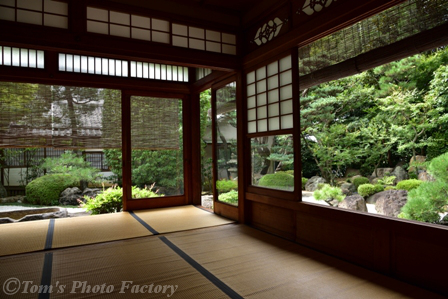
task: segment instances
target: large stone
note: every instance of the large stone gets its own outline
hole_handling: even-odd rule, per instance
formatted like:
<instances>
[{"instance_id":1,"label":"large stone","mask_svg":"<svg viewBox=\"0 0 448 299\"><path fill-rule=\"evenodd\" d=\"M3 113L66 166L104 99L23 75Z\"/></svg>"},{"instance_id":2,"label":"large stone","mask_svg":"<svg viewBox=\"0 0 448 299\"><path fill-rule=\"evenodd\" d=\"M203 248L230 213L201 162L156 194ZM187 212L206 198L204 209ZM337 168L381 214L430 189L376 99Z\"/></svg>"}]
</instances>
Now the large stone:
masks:
<instances>
[{"instance_id":1,"label":"large stone","mask_svg":"<svg viewBox=\"0 0 448 299\"><path fill-rule=\"evenodd\" d=\"M385 193L389 191L381 191L383 192L379 192L372 195L368 197L367 196L366 202L369 204L377 204L375 203L379 200L378 199L388 194Z\"/></svg>"},{"instance_id":2,"label":"large stone","mask_svg":"<svg viewBox=\"0 0 448 299\"><path fill-rule=\"evenodd\" d=\"M91 197L89 198L94 198L99 194L103 191L102 190L97 188L86 188L82 193L82 197L84 198L80 199L84 202L85 202L84 196Z\"/></svg>"},{"instance_id":3,"label":"large stone","mask_svg":"<svg viewBox=\"0 0 448 299\"><path fill-rule=\"evenodd\" d=\"M327 181L323 178L318 176L312 176L307 182L305 186L305 191L310 191L312 192L318 189L318 185L321 184L325 184L326 182Z\"/></svg>"},{"instance_id":4,"label":"large stone","mask_svg":"<svg viewBox=\"0 0 448 299\"><path fill-rule=\"evenodd\" d=\"M416 155L414 160L414 157L412 157L410 161L410 164L411 166L414 161L417 163L424 163L426 160L426 156ZM409 169L409 172L416 172L416 168L413 166L412 165ZM421 165L417 167L419 168L417 169L421 170L425 170L427 168L423 165Z\"/></svg>"},{"instance_id":5,"label":"large stone","mask_svg":"<svg viewBox=\"0 0 448 299\"><path fill-rule=\"evenodd\" d=\"M394 182L395 184L403 180L405 180L409 179L409 175L408 174L404 168L400 166L397 166L393 171L391 174L391 176L395 176L396 178Z\"/></svg>"},{"instance_id":6,"label":"large stone","mask_svg":"<svg viewBox=\"0 0 448 299\"><path fill-rule=\"evenodd\" d=\"M385 176L386 175L390 175L394 170L394 168L377 168L376 172L374 171L373 170L372 177L374 178L376 177L381 178Z\"/></svg>"},{"instance_id":7,"label":"large stone","mask_svg":"<svg viewBox=\"0 0 448 299\"><path fill-rule=\"evenodd\" d=\"M62 218L66 218L68 214L66 209L63 209L57 212L47 213L42 214L44 220L45 219L49 219Z\"/></svg>"},{"instance_id":8,"label":"large stone","mask_svg":"<svg viewBox=\"0 0 448 299\"><path fill-rule=\"evenodd\" d=\"M443 225L448 226L448 214L446 215L441 219L439 224Z\"/></svg>"},{"instance_id":9,"label":"large stone","mask_svg":"<svg viewBox=\"0 0 448 299\"><path fill-rule=\"evenodd\" d=\"M338 207L353 210L365 212L369 211L367 209L366 203L363 197L359 195L350 195L352 196L347 196L343 201L339 203Z\"/></svg>"},{"instance_id":10,"label":"large stone","mask_svg":"<svg viewBox=\"0 0 448 299\"><path fill-rule=\"evenodd\" d=\"M388 216L397 217L400 212L402 207L406 204L407 200L407 190L388 190L381 192L383 195L376 200L375 208L378 213L384 215Z\"/></svg>"},{"instance_id":11,"label":"large stone","mask_svg":"<svg viewBox=\"0 0 448 299\"><path fill-rule=\"evenodd\" d=\"M0 198L4 198L7 197L7 191L3 185L2 185L0 181Z\"/></svg>"},{"instance_id":12,"label":"large stone","mask_svg":"<svg viewBox=\"0 0 448 299\"><path fill-rule=\"evenodd\" d=\"M435 180L428 172L424 171L418 174L418 180L425 181L435 181Z\"/></svg>"},{"instance_id":13,"label":"large stone","mask_svg":"<svg viewBox=\"0 0 448 299\"><path fill-rule=\"evenodd\" d=\"M343 183L340 187L342 191L342 193L348 196L352 195L357 192L357 189L355 185L350 183Z\"/></svg>"},{"instance_id":14,"label":"large stone","mask_svg":"<svg viewBox=\"0 0 448 299\"><path fill-rule=\"evenodd\" d=\"M78 206L79 204L78 200L82 200L83 197L82 192L78 187L74 187L72 188L68 188L64 190L61 194L59 199L59 203L62 205L73 205Z\"/></svg>"}]
</instances>

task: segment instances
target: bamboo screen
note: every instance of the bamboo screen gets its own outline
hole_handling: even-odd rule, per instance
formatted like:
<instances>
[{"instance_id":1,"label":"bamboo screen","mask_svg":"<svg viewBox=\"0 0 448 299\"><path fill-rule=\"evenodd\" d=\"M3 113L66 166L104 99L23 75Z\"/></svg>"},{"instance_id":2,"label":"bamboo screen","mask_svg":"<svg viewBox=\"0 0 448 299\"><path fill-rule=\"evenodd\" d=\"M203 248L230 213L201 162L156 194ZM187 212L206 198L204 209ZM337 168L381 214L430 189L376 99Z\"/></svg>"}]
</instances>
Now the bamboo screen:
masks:
<instances>
[{"instance_id":1,"label":"bamboo screen","mask_svg":"<svg viewBox=\"0 0 448 299\"><path fill-rule=\"evenodd\" d=\"M448 20L448 0L410 0L355 24L300 48L299 53L299 75L303 76L350 59L362 54L394 43L421 32L434 28L447 22Z\"/></svg>"}]
</instances>

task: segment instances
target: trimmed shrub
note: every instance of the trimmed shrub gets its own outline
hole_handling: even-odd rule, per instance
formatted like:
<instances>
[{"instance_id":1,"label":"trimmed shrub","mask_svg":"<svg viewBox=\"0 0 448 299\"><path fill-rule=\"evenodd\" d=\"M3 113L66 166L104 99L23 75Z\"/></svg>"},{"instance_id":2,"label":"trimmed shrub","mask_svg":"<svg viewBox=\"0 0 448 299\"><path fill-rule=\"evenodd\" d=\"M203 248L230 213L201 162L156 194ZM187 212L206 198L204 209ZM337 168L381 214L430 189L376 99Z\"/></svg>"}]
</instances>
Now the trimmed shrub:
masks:
<instances>
[{"instance_id":1,"label":"trimmed shrub","mask_svg":"<svg viewBox=\"0 0 448 299\"><path fill-rule=\"evenodd\" d=\"M315 191L314 191L313 195L316 200L323 200L328 202L331 201L336 200L340 202L345 198L345 195L343 194L341 189L337 187L333 187L328 184L324 184L321 188Z\"/></svg>"},{"instance_id":2,"label":"trimmed shrub","mask_svg":"<svg viewBox=\"0 0 448 299\"><path fill-rule=\"evenodd\" d=\"M410 179L408 180L404 180L397 183L396 188L398 190L405 190L409 191L416 188L422 184L424 182L416 179Z\"/></svg>"},{"instance_id":3,"label":"trimmed shrub","mask_svg":"<svg viewBox=\"0 0 448 299\"><path fill-rule=\"evenodd\" d=\"M294 186L294 176L291 175L284 172L276 172L278 173L264 175L259 181L258 185L264 187L268 187L278 189L289 189Z\"/></svg>"},{"instance_id":4,"label":"trimmed shrub","mask_svg":"<svg viewBox=\"0 0 448 299\"><path fill-rule=\"evenodd\" d=\"M378 193L384 191L385 187L383 185L379 184L375 184L374 187L375 194L376 193Z\"/></svg>"},{"instance_id":5,"label":"trimmed shrub","mask_svg":"<svg viewBox=\"0 0 448 299\"><path fill-rule=\"evenodd\" d=\"M94 214L100 214L120 212L122 208L123 193L122 188L115 186L105 190L94 198L85 197L86 201L83 205L82 203L81 206L86 208L87 211L91 211L93 215ZM141 189L137 187L132 187L132 198L143 198L158 197L165 196L162 194L158 194L152 191L152 188L147 188Z\"/></svg>"},{"instance_id":6,"label":"trimmed shrub","mask_svg":"<svg viewBox=\"0 0 448 299\"><path fill-rule=\"evenodd\" d=\"M294 176L294 170L288 170L284 172L288 174L289 174L293 176Z\"/></svg>"},{"instance_id":7,"label":"trimmed shrub","mask_svg":"<svg viewBox=\"0 0 448 299\"><path fill-rule=\"evenodd\" d=\"M305 190L305 186L307 182L309 179L307 178L302 177L302 190Z\"/></svg>"},{"instance_id":8,"label":"trimmed shrub","mask_svg":"<svg viewBox=\"0 0 448 299\"><path fill-rule=\"evenodd\" d=\"M384 191L392 190L396 190L396 187L392 186L386 186L384 189Z\"/></svg>"},{"instance_id":9,"label":"trimmed shrub","mask_svg":"<svg viewBox=\"0 0 448 299\"><path fill-rule=\"evenodd\" d=\"M238 191L234 190L231 190L231 191L219 195L218 198L219 201L227 203L234 205L237 205L238 203Z\"/></svg>"},{"instance_id":10,"label":"trimmed shrub","mask_svg":"<svg viewBox=\"0 0 448 299\"><path fill-rule=\"evenodd\" d=\"M371 184L363 184L358 187L358 194L364 197L367 197L376 193L377 193L375 185Z\"/></svg>"},{"instance_id":11,"label":"trimmed shrub","mask_svg":"<svg viewBox=\"0 0 448 299\"><path fill-rule=\"evenodd\" d=\"M410 179L418 179L418 174L415 172L408 172L409 178Z\"/></svg>"},{"instance_id":12,"label":"trimmed shrub","mask_svg":"<svg viewBox=\"0 0 448 299\"><path fill-rule=\"evenodd\" d=\"M232 190L236 190L238 188L238 184L237 181L231 180L227 180L223 179L225 180L218 180L216 183L216 188L219 192L223 193L228 192Z\"/></svg>"},{"instance_id":13,"label":"trimmed shrub","mask_svg":"<svg viewBox=\"0 0 448 299\"><path fill-rule=\"evenodd\" d=\"M431 161L427 169L430 174L438 180L441 180L447 183L448 183L448 152L446 153L441 155L431 160Z\"/></svg>"},{"instance_id":14,"label":"trimmed shrub","mask_svg":"<svg viewBox=\"0 0 448 299\"><path fill-rule=\"evenodd\" d=\"M79 187L79 181L74 177L69 174L48 174L31 181L26 187L26 202L36 205L59 205L59 199L60 195L66 188L73 187Z\"/></svg>"},{"instance_id":15,"label":"trimmed shrub","mask_svg":"<svg viewBox=\"0 0 448 299\"><path fill-rule=\"evenodd\" d=\"M356 187L357 188L361 185L365 184L369 184L370 182L368 178L364 177L357 177L353 179L353 183Z\"/></svg>"}]
</instances>

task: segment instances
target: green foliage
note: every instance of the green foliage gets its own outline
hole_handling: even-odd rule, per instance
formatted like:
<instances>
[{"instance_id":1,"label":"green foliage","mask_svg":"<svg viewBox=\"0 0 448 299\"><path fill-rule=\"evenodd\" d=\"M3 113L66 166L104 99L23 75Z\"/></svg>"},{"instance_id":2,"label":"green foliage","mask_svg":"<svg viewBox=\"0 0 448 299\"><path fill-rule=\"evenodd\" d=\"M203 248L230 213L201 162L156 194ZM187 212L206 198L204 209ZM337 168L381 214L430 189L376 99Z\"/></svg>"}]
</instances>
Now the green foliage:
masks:
<instances>
[{"instance_id":1,"label":"green foliage","mask_svg":"<svg viewBox=\"0 0 448 299\"><path fill-rule=\"evenodd\" d=\"M302 177L302 190L305 190L305 186L307 182L309 179L308 178Z\"/></svg>"},{"instance_id":2,"label":"green foliage","mask_svg":"<svg viewBox=\"0 0 448 299\"><path fill-rule=\"evenodd\" d=\"M370 196L378 192L382 192L380 191L376 191L380 189L379 188L372 184L363 184L359 186L357 190L359 195L366 197Z\"/></svg>"},{"instance_id":3,"label":"green foliage","mask_svg":"<svg viewBox=\"0 0 448 299\"><path fill-rule=\"evenodd\" d=\"M409 191L418 187L424 182L416 179L407 179L409 180L404 180L397 183L396 188L398 190L405 190Z\"/></svg>"},{"instance_id":4,"label":"green foliage","mask_svg":"<svg viewBox=\"0 0 448 299\"><path fill-rule=\"evenodd\" d=\"M232 190L226 193L223 193L218 196L218 200L222 202L225 202L233 205L237 205L238 203L238 191L234 190Z\"/></svg>"},{"instance_id":5,"label":"green foliage","mask_svg":"<svg viewBox=\"0 0 448 299\"><path fill-rule=\"evenodd\" d=\"M365 184L366 184L370 183L369 179L365 177L355 177L357 178L353 179L353 183L356 187L357 189L360 185Z\"/></svg>"},{"instance_id":6,"label":"green foliage","mask_svg":"<svg viewBox=\"0 0 448 299\"><path fill-rule=\"evenodd\" d=\"M444 212L444 208L448 203L448 189L446 183L441 181L434 182L423 182L419 187L412 190L408 193L408 200L405 206L401 209L401 213L397 216L401 218L431 223L438 223L440 220L440 213Z\"/></svg>"},{"instance_id":7,"label":"green foliage","mask_svg":"<svg viewBox=\"0 0 448 299\"><path fill-rule=\"evenodd\" d=\"M328 184L324 184L321 188L314 191L313 195L316 200L323 200L328 202L331 201L336 200L340 202L346 197L343 194L341 189L337 187L332 187L332 186Z\"/></svg>"},{"instance_id":8,"label":"green foliage","mask_svg":"<svg viewBox=\"0 0 448 299\"><path fill-rule=\"evenodd\" d=\"M378 179L378 183L382 185L393 185L396 178L396 176L385 176L382 178Z\"/></svg>"},{"instance_id":9,"label":"green foliage","mask_svg":"<svg viewBox=\"0 0 448 299\"><path fill-rule=\"evenodd\" d=\"M237 181L233 180L227 180L223 179L225 180L218 180L216 183L216 189L221 193L223 193L228 192L232 190L236 190L238 188L238 184Z\"/></svg>"},{"instance_id":10,"label":"green foliage","mask_svg":"<svg viewBox=\"0 0 448 299\"><path fill-rule=\"evenodd\" d=\"M384 191L385 189L384 185L380 184L376 184L375 183L374 188L375 193L378 193Z\"/></svg>"},{"instance_id":11,"label":"green foliage","mask_svg":"<svg viewBox=\"0 0 448 299\"><path fill-rule=\"evenodd\" d=\"M122 203L123 193L122 188L115 186L105 190L94 198L85 197L86 201L82 206L88 211L90 211L94 214L99 214L120 212L122 209ZM165 196L162 194L158 194L152 190L153 185L149 188L146 187L141 189L137 187L133 186L132 189L132 198L147 198L158 197Z\"/></svg>"},{"instance_id":12,"label":"green foliage","mask_svg":"<svg viewBox=\"0 0 448 299\"><path fill-rule=\"evenodd\" d=\"M67 188L72 187L79 186L79 182L77 178L72 176L71 174L48 174L31 181L26 187L26 201L31 204L42 205L58 205L60 193Z\"/></svg>"},{"instance_id":13,"label":"green foliage","mask_svg":"<svg viewBox=\"0 0 448 299\"><path fill-rule=\"evenodd\" d=\"M65 174L69 173L73 177L80 181L92 182L98 179L99 170L95 168L91 167L89 162L85 161L83 157L71 151L67 151L59 157L55 158L46 158L42 164L41 164L40 168L44 169L50 174L57 174L55 173Z\"/></svg>"},{"instance_id":14,"label":"green foliage","mask_svg":"<svg viewBox=\"0 0 448 299\"><path fill-rule=\"evenodd\" d=\"M288 174L284 172L279 172L272 174L268 174L262 177L259 182L259 186L277 189L286 189L286 190L290 189L295 186L294 185L294 176Z\"/></svg>"},{"instance_id":15,"label":"green foliage","mask_svg":"<svg viewBox=\"0 0 448 299\"><path fill-rule=\"evenodd\" d=\"M437 179L446 182L448 185L448 152L444 154L437 157L432 160L431 161L427 169L430 174Z\"/></svg>"},{"instance_id":16,"label":"green foliage","mask_svg":"<svg viewBox=\"0 0 448 299\"><path fill-rule=\"evenodd\" d=\"M384 191L392 190L396 190L398 189L394 186L386 186L384 189Z\"/></svg>"},{"instance_id":17,"label":"green foliage","mask_svg":"<svg viewBox=\"0 0 448 299\"><path fill-rule=\"evenodd\" d=\"M418 179L418 174L416 172L412 171L410 172L408 172L409 178L410 179Z\"/></svg>"}]
</instances>

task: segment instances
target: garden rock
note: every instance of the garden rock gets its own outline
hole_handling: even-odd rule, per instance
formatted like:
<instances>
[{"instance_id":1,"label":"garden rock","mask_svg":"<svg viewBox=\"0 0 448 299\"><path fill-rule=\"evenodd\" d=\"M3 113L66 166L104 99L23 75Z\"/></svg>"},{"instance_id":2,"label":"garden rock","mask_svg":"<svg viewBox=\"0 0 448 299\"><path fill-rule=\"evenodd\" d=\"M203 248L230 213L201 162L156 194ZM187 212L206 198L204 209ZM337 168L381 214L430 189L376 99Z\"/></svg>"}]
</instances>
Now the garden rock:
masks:
<instances>
[{"instance_id":1,"label":"garden rock","mask_svg":"<svg viewBox=\"0 0 448 299\"><path fill-rule=\"evenodd\" d=\"M42 214L43 218L44 219L48 219L63 218L67 217L67 210L65 209L63 209L57 212L47 213Z\"/></svg>"},{"instance_id":2,"label":"garden rock","mask_svg":"<svg viewBox=\"0 0 448 299\"><path fill-rule=\"evenodd\" d=\"M4 186L0 183L0 198L4 198L7 197L7 191Z\"/></svg>"},{"instance_id":3,"label":"garden rock","mask_svg":"<svg viewBox=\"0 0 448 299\"><path fill-rule=\"evenodd\" d=\"M397 166L393 171L391 174L391 176L395 176L396 178L394 182L395 184L403 180L405 180L409 179L409 175L408 174L403 167L399 166Z\"/></svg>"},{"instance_id":4,"label":"garden rock","mask_svg":"<svg viewBox=\"0 0 448 299\"><path fill-rule=\"evenodd\" d=\"M102 190L97 188L86 188L82 193L82 197L87 196L91 198L95 198L96 196L102 192ZM85 201L84 198L81 198L81 200Z\"/></svg>"},{"instance_id":5,"label":"garden rock","mask_svg":"<svg viewBox=\"0 0 448 299\"><path fill-rule=\"evenodd\" d=\"M435 181L435 180L428 172L424 171L418 174L418 180L425 181Z\"/></svg>"},{"instance_id":6,"label":"garden rock","mask_svg":"<svg viewBox=\"0 0 448 299\"><path fill-rule=\"evenodd\" d=\"M418 163L422 163L426 161L426 156L416 155L414 160L414 157L412 157L410 161L410 166L415 160ZM416 172L416 168L412 166L412 167L409 168L409 172ZM426 169L426 167L422 165L417 167L420 169Z\"/></svg>"},{"instance_id":7,"label":"garden rock","mask_svg":"<svg viewBox=\"0 0 448 299\"><path fill-rule=\"evenodd\" d=\"M59 203L62 205L72 205L79 206L78 199L82 200L83 194L81 190L77 187L72 187L74 188L68 188L64 190L61 194L59 199Z\"/></svg>"},{"instance_id":8,"label":"garden rock","mask_svg":"<svg viewBox=\"0 0 448 299\"><path fill-rule=\"evenodd\" d=\"M376 203L378 200L380 198L387 195L387 193L389 190L385 191L384 191L376 193L368 197L367 196L366 202L369 204L376 204Z\"/></svg>"},{"instance_id":9,"label":"garden rock","mask_svg":"<svg viewBox=\"0 0 448 299\"><path fill-rule=\"evenodd\" d=\"M342 193L347 196L352 195L357 192L357 189L355 185L350 183L343 183L341 186Z\"/></svg>"},{"instance_id":10,"label":"garden rock","mask_svg":"<svg viewBox=\"0 0 448 299\"><path fill-rule=\"evenodd\" d=\"M372 176L373 178L377 177L380 178L384 177L387 174L391 174L394 170L394 168L377 168L377 174L379 175L376 175L375 171L373 171Z\"/></svg>"},{"instance_id":11,"label":"garden rock","mask_svg":"<svg viewBox=\"0 0 448 299\"><path fill-rule=\"evenodd\" d=\"M442 220L438 223L442 225L448 226L448 215L446 215L441 219Z\"/></svg>"},{"instance_id":12,"label":"garden rock","mask_svg":"<svg viewBox=\"0 0 448 299\"><path fill-rule=\"evenodd\" d=\"M305 191L309 191L312 192L316 190L317 190L319 184L325 184L326 182L327 181L323 178L318 176L312 176L307 182L305 186Z\"/></svg>"},{"instance_id":13,"label":"garden rock","mask_svg":"<svg viewBox=\"0 0 448 299\"><path fill-rule=\"evenodd\" d=\"M383 195L377 199L375 206L376 211L380 214L388 216L397 217L400 212L402 207L406 204L407 200L407 190L388 190L386 191L382 191Z\"/></svg>"},{"instance_id":14,"label":"garden rock","mask_svg":"<svg viewBox=\"0 0 448 299\"><path fill-rule=\"evenodd\" d=\"M340 208L344 208L346 209L360 211L365 212L369 211L367 209L366 203L363 197L359 195L355 195L347 196L343 201L339 203L338 207Z\"/></svg>"}]
</instances>

